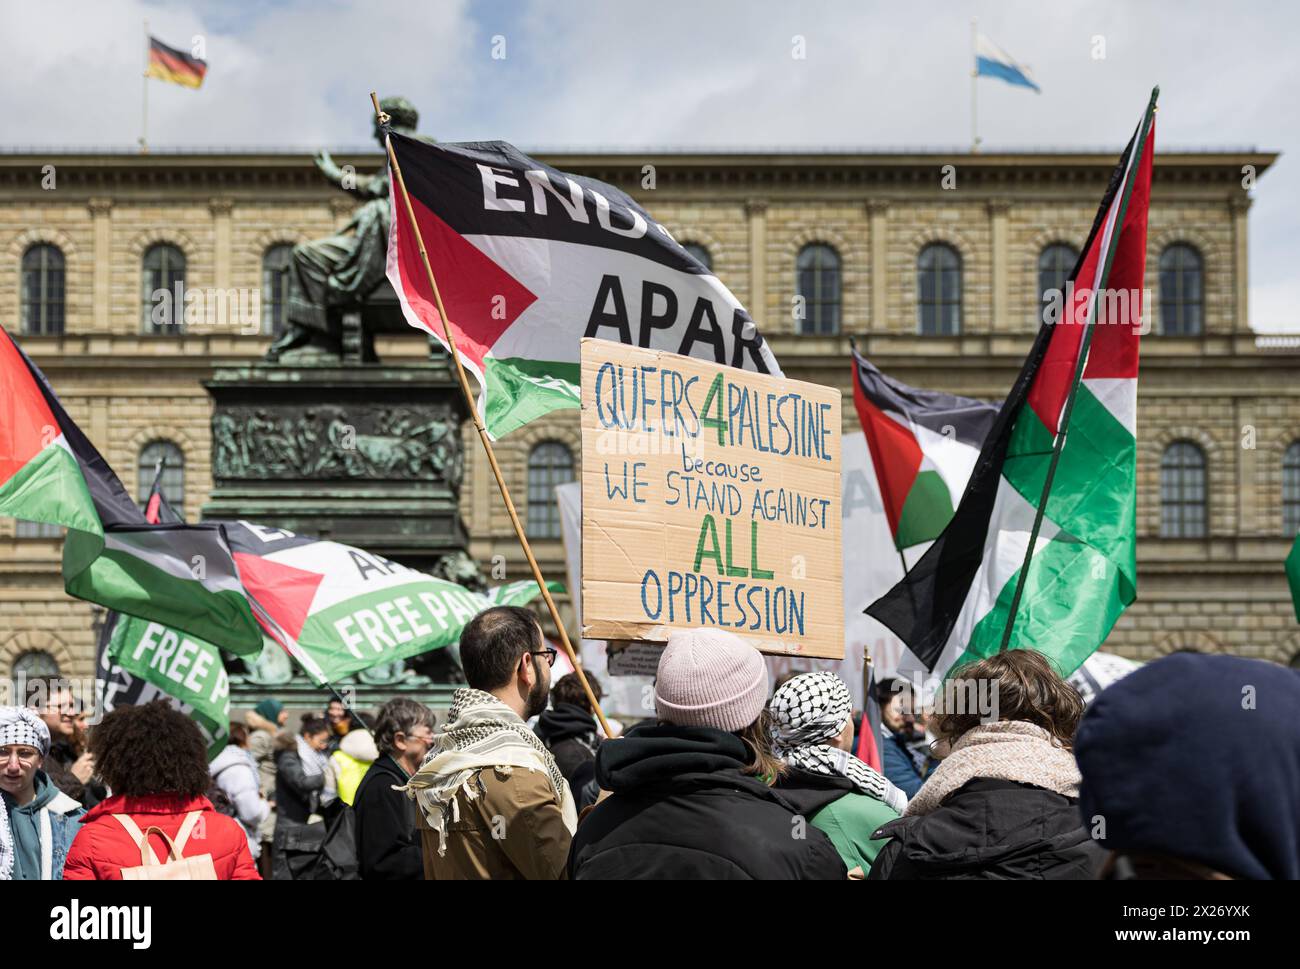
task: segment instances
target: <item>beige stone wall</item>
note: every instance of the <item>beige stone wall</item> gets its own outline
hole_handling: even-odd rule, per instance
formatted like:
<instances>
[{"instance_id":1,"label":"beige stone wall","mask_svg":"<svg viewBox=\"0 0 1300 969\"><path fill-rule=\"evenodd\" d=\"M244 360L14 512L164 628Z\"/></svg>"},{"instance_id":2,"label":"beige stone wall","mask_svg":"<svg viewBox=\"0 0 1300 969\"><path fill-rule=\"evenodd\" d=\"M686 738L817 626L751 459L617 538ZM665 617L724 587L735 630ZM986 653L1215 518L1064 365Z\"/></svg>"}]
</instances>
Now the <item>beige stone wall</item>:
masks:
<instances>
[{"instance_id":1,"label":"beige stone wall","mask_svg":"<svg viewBox=\"0 0 1300 969\"><path fill-rule=\"evenodd\" d=\"M993 398L1008 388L1038 318L1037 257L1044 245L1061 240L1080 247L1096 207L1093 185L942 191L935 184L891 187L884 195L786 184L709 190L669 184L637 195L679 240L707 246L716 272L750 309L778 350L787 374L849 389L846 338L799 338L792 311L797 253L808 242L833 244L842 258L843 332L880 338L876 362L905 381L980 397ZM1280 564L1289 545L1281 526L1281 459L1287 445L1300 438L1300 392L1293 387L1294 355L1272 358L1241 338L1240 207L1210 187L1183 183L1157 192L1151 216L1148 285L1155 293L1159 251L1173 241L1195 244L1204 258L1207 335L1203 339L1146 340L1139 410L1138 512L1140 593L1111 636L1110 646L1141 659L1191 645L1286 661L1300 651L1300 640ZM138 453L152 439L172 440L185 453L185 515L195 521L210 492L210 401L201 383L217 365L254 359L265 349L265 338L206 323L177 338L142 335L141 254L152 242L168 241L186 252L188 286L260 290L262 257L269 246L326 235L346 222L351 202L315 182L265 188L209 173L153 185L116 188L111 179L46 195L0 189L0 322L17 329L20 254L36 240L59 244L67 262L66 338L29 338L24 344L51 379L71 414L136 495ZM13 521L0 518L0 674L25 650L45 649L71 674L88 675L93 657L92 607L63 593L58 540L15 538ZM471 425L463 432L468 460L460 506L476 561L512 580L528 572ZM1183 439L1199 444L1208 458L1210 535L1204 540L1158 540L1160 453L1169 442ZM933 240L954 245L963 259L963 340L926 341L917 337L915 258ZM527 454L541 441L560 440L579 457L578 412L561 410L499 442L500 464L522 515L527 513ZM534 550L549 577L564 579L564 549L558 540L540 540Z\"/></svg>"}]
</instances>

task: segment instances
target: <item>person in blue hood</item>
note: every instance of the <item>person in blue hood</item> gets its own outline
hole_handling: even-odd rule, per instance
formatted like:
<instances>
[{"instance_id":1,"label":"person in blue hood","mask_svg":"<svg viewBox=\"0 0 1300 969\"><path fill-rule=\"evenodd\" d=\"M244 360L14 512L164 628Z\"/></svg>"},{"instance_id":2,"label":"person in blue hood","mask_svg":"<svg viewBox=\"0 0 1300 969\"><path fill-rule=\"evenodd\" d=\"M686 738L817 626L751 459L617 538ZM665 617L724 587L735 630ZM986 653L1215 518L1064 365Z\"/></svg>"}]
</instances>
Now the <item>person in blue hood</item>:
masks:
<instances>
[{"instance_id":1,"label":"person in blue hood","mask_svg":"<svg viewBox=\"0 0 1300 969\"><path fill-rule=\"evenodd\" d=\"M1082 776L1080 807L1085 824L1111 854L1100 876L1114 878L1299 879L1300 867L1300 672L1266 662L1230 656L1180 653L1149 663L1100 693L1083 719L1073 746Z\"/></svg>"},{"instance_id":2,"label":"person in blue hood","mask_svg":"<svg viewBox=\"0 0 1300 969\"><path fill-rule=\"evenodd\" d=\"M79 818L86 813L81 805L58 789L42 768L44 759L49 753L51 740L48 728L38 715L27 709L13 706L0 706L0 880L61 880L69 847L79 828Z\"/></svg>"}]
</instances>

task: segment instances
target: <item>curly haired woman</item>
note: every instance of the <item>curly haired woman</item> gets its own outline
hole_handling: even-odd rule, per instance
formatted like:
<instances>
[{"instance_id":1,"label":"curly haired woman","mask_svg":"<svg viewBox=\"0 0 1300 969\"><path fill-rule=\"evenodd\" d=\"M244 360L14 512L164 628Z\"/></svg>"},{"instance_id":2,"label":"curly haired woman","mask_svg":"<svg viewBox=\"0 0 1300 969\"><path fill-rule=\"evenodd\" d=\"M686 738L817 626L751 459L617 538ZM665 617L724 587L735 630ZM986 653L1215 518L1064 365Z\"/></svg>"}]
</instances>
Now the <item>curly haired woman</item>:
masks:
<instances>
[{"instance_id":1,"label":"curly haired woman","mask_svg":"<svg viewBox=\"0 0 1300 969\"><path fill-rule=\"evenodd\" d=\"M1093 879L1105 855L1083 825L1078 805L1080 776L1071 747L1084 707L1080 694L1062 679L1040 652L1016 648L966 665L945 686L945 700L932 723L940 749L949 751L908 804L903 817L882 826L873 837L894 839L879 852L868 879Z\"/></svg>"},{"instance_id":2,"label":"curly haired woman","mask_svg":"<svg viewBox=\"0 0 1300 969\"><path fill-rule=\"evenodd\" d=\"M63 874L64 880L122 880L122 870L139 867L143 863L139 832L145 833L157 862L167 861L170 844L150 828L157 828L174 842L181 858L209 855L218 880L260 880L243 830L236 820L218 813L204 794L210 783L204 738L194 722L162 700L143 705L119 708L108 714L91 733L90 747L99 773L112 794L86 814L69 851Z\"/></svg>"}]
</instances>

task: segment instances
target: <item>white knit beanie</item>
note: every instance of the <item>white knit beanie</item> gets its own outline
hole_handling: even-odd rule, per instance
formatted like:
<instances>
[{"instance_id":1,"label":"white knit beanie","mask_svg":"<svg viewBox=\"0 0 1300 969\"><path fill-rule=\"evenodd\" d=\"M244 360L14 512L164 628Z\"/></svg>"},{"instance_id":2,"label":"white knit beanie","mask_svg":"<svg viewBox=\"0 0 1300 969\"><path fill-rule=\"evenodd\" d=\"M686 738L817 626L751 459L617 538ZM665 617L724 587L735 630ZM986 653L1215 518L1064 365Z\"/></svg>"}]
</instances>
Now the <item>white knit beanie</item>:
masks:
<instances>
[{"instance_id":1,"label":"white knit beanie","mask_svg":"<svg viewBox=\"0 0 1300 969\"><path fill-rule=\"evenodd\" d=\"M758 650L733 634L716 629L698 628L673 632L660 659L655 686L656 712L660 720L676 725L709 727L734 733L752 724L766 705L768 689L767 666Z\"/></svg>"}]
</instances>

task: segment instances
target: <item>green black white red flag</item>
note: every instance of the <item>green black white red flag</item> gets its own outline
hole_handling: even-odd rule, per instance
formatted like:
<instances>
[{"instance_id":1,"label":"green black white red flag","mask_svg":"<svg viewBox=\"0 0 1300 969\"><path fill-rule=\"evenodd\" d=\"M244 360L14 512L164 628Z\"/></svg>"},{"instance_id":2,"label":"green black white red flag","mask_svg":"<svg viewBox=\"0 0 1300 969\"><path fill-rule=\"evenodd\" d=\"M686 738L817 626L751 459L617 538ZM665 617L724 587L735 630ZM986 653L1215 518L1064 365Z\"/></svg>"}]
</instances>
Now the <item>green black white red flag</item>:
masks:
<instances>
[{"instance_id":1,"label":"green black white red flag","mask_svg":"<svg viewBox=\"0 0 1300 969\"><path fill-rule=\"evenodd\" d=\"M961 502L948 526L900 582L865 611L895 632L928 669L945 669L1010 648L1034 648L1047 656L1062 675L1069 675L1103 642L1120 614L1136 597L1136 388L1157 89L1112 177L1083 252L1060 301L1058 319L1045 319L1020 375L993 425Z\"/></svg>"},{"instance_id":2,"label":"green black white red flag","mask_svg":"<svg viewBox=\"0 0 1300 969\"><path fill-rule=\"evenodd\" d=\"M854 349L854 402L870 453L891 534L899 551L936 539L951 520L999 408L995 405L964 397L912 387L886 375Z\"/></svg>"},{"instance_id":3,"label":"green black white red flag","mask_svg":"<svg viewBox=\"0 0 1300 969\"><path fill-rule=\"evenodd\" d=\"M150 524L109 466L66 414L44 376L0 327L0 514L67 527L62 570L67 593L117 611L175 627L245 656L261 649L262 634L241 584L224 533L219 525Z\"/></svg>"},{"instance_id":4,"label":"green black white red flag","mask_svg":"<svg viewBox=\"0 0 1300 969\"><path fill-rule=\"evenodd\" d=\"M715 275L674 240L667 229L620 189L586 177L563 173L526 156L508 143L432 144L393 132L389 136L463 362L481 384L479 407L488 433L495 438L555 409L579 407L579 346L582 337L596 337L683 354L762 373L780 374L778 364L746 310ZM394 179L387 273L409 323L445 342L442 324L399 187Z\"/></svg>"},{"instance_id":5,"label":"green black white red flag","mask_svg":"<svg viewBox=\"0 0 1300 969\"><path fill-rule=\"evenodd\" d=\"M243 582L259 611L259 618L268 635L282 646L319 685L377 666L456 644L465 625L480 612L494 605L524 605L541 593L535 581L517 582L483 596L460 585L407 568L382 556L353 547L248 522L223 522Z\"/></svg>"},{"instance_id":6,"label":"green black white red flag","mask_svg":"<svg viewBox=\"0 0 1300 969\"><path fill-rule=\"evenodd\" d=\"M136 705L162 699L196 722L207 743L210 762L224 748L229 738L230 684L220 651L214 644L150 621L109 611L100 630L97 652L96 694L99 713L105 714L118 707ZM161 485L164 464L159 462L143 514L150 523L181 524L183 520L166 500Z\"/></svg>"}]
</instances>

